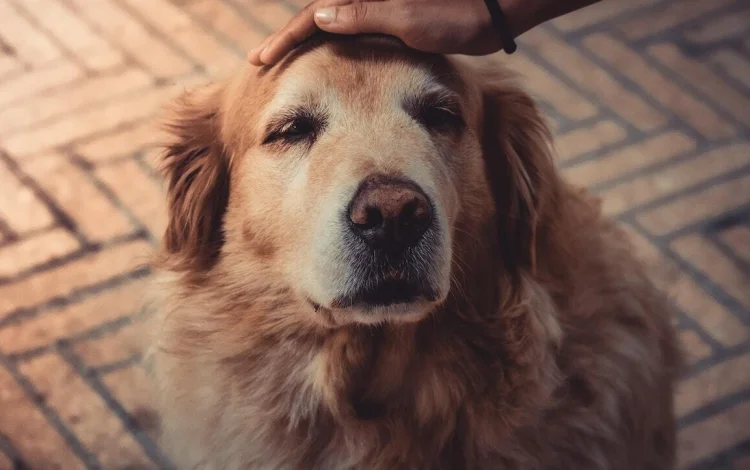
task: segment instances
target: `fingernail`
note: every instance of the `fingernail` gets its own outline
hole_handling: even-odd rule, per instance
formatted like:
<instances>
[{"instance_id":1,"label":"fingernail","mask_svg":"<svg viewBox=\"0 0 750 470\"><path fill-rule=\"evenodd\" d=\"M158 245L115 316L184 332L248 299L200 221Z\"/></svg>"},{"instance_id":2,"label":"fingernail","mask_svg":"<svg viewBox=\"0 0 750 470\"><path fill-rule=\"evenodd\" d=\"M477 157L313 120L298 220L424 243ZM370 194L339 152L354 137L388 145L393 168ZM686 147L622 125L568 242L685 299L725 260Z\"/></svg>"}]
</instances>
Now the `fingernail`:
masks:
<instances>
[{"instance_id":1,"label":"fingernail","mask_svg":"<svg viewBox=\"0 0 750 470\"><path fill-rule=\"evenodd\" d=\"M268 46L264 47L263 47L258 54L259 59L264 62L263 57L267 50L268 50Z\"/></svg>"},{"instance_id":2,"label":"fingernail","mask_svg":"<svg viewBox=\"0 0 750 470\"><path fill-rule=\"evenodd\" d=\"M336 8L321 8L315 12L315 16L316 22L323 24L328 24L333 22L336 18Z\"/></svg>"}]
</instances>

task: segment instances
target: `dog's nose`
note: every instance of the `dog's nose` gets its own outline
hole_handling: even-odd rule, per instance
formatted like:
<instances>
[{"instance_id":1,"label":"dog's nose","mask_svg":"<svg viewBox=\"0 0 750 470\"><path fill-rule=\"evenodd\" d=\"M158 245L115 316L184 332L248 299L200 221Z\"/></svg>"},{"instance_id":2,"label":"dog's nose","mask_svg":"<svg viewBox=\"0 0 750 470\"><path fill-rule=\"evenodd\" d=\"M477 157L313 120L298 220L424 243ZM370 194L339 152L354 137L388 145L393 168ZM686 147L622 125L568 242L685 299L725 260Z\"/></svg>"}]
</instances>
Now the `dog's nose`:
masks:
<instances>
[{"instance_id":1,"label":"dog's nose","mask_svg":"<svg viewBox=\"0 0 750 470\"><path fill-rule=\"evenodd\" d=\"M432 207L426 195L417 185L409 181L383 176L375 176L369 178L362 183L349 208L349 216L353 232L373 248L394 252L416 245L433 220Z\"/></svg>"}]
</instances>

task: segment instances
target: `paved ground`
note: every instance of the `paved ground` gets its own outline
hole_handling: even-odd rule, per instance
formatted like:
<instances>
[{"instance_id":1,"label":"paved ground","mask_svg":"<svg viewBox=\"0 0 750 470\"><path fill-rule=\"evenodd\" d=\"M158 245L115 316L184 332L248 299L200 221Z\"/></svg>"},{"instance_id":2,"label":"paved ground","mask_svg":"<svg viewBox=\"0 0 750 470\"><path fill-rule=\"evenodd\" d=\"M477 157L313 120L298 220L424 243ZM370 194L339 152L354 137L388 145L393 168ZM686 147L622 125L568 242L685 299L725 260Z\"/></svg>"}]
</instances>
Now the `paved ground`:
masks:
<instances>
[{"instance_id":1,"label":"paved ground","mask_svg":"<svg viewBox=\"0 0 750 470\"><path fill-rule=\"evenodd\" d=\"M0 469L155 468L166 465L149 435L153 419L132 339L139 327L131 315L138 310L139 293L149 273L139 264L164 222L161 190L154 172L155 135L151 118L175 91L231 69L265 34L284 23L298 6L284 1L251 6L248 0L0 0ZM677 400L681 424L680 455L684 469L750 469L750 66L750 4L742 0L615 0L558 21L523 38L520 53L509 61L525 74L556 128L561 163L570 178L602 194L606 212L622 221L636 241L641 254L680 309L676 322L690 354L691 369L685 374Z\"/></svg>"}]
</instances>

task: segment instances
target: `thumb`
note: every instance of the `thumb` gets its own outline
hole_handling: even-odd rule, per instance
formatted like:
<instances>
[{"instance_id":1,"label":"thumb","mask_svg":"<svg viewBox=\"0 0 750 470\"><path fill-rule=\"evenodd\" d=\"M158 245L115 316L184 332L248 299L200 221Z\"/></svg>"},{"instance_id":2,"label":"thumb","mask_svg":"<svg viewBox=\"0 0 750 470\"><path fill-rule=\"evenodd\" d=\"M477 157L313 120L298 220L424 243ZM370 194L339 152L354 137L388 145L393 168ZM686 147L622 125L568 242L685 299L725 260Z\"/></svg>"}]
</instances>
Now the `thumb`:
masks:
<instances>
[{"instance_id":1,"label":"thumb","mask_svg":"<svg viewBox=\"0 0 750 470\"><path fill-rule=\"evenodd\" d=\"M376 33L393 35L396 30L399 19L398 15L394 15L394 8L385 2L379 1L377 2L359 2L343 6L331 7L324 7L316 10L314 16L315 22L320 29L328 32L342 34Z\"/></svg>"}]
</instances>

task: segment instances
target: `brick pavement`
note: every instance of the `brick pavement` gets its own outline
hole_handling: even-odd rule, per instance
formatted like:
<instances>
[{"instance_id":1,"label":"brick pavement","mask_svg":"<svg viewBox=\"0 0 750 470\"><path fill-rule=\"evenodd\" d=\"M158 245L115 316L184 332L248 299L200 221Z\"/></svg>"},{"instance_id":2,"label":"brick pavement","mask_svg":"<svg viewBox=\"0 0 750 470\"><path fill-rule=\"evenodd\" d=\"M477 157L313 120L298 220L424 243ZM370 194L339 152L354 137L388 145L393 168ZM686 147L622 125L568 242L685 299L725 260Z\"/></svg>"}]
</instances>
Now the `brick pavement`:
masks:
<instances>
[{"instance_id":1,"label":"brick pavement","mask_svg":"<svg viewBox=\"0 0 750 470\"><path fill-rule=\"evenodd\" d=\"M282 24L300 5L289 1L253 3L249 0L0 0L0 469L164 468L168 465L152 440L153 417L133 340L137 335L139 294L149 274L142 261L165 222L160 183L154 169L157 135L152 119L175 92L231 70L265 35ZM750 469L750 196L750 4L741 0L612 0L558 20L523 37L519 54L507 60L526 76L554 126L561 163L568 177L602 195L604 211L621 221L664 290L670 293L679 310L675 322L691 357L677 397L683 469Z\"/></svg>"}]
</instances>

